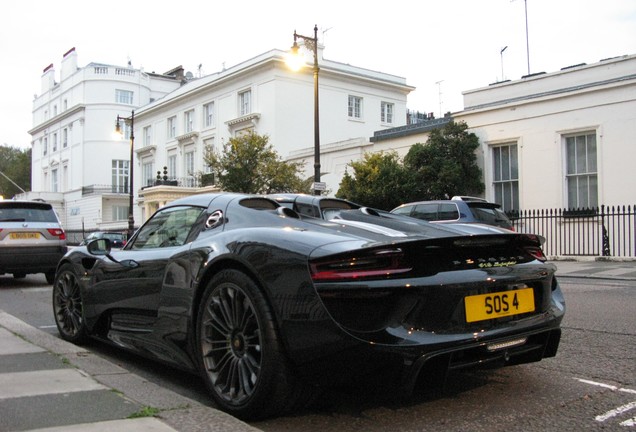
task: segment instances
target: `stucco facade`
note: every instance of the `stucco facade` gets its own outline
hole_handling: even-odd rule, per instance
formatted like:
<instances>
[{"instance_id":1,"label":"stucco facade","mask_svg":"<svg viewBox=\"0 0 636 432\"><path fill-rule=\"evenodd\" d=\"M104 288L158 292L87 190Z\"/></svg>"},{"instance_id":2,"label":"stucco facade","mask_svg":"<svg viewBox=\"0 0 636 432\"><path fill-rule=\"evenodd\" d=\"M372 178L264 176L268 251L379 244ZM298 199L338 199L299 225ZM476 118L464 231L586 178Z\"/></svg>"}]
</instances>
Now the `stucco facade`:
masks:
<instances>
[{"instance_id":1,"label":"stucco facade","mask_svg":"<svg viewBox=\"0 0 636 432\"><path fill-rule=\"evenodd\" d=\"M623 205L636 203L636 176L633 168L636 155L636 56L632 55L609 59L588 65L584 64L565 68L557 72L542 74L464 92L464 110L452 116L458 121L464 121L479 138L481 143L480 157L483 164L487 199L496 200L495 183L496 162L494 153L499 146L516 145L518 172L518 209L561 208L573 208L603 205ZM567 186L580 173L590 178L589 197L575 196L576 188ZM574 155L567 142L586 136L588 141L586 155L580 150ZM586 190L585 184L579 185L578 192Z\"/></svg>"},{"instance_id":2,"label":"stucco facade","mask_svg":"<svg viewBox=\"0 0 636 432\"><path fill-rule=\"evenodd\" d=\"M202 182L208 171L203 158L206 147L219 148L230 138L249 129L268 138L282 158L305 160L306 177L313 175L313 74L310 67L295 73L284 64L287 53L274 49L217 73L196 78L178 68L163 74L147 73L139 69L94 63L78 68L76 49L70 49L63 57L58 81L53 64L43 70L41 94L33 101L32 158L32 191L21 198L42 198L54 204L65 229L72 231L126 230L129 193L130 123L122 122L125 138L113 136L117 116L130 117L134 109L133 215L137 227L159 207L180 196L218 189L212 184ZM405 124L407 96L414 88L406 84L405 78L360 68L324 59L319 46L320 80L320 131L321 149L327 157L323 160L322 179L334 193L347 164L360 157L369 144L368 138L375 131Z\"/></svg>"},{"instance_id":3,"label":"stucco facade","mask_svg":"<svg viewBox=\"0 0 636 432\"><path fill-rule=\"evenodd\" d=\"M127 227L128 190L127 172L130 156L130 140L114 137L115 124L117 116L129 116L134 109L162 96L180 86L181 82L177 76L150 74L130 66L123 67L93 63L78 68L77 53L74 48L64 54L58 75L52 63L43 70L41 92L33 100L33 127L29 132L32 136L32 192L28 192L23 198L31 199L36 198L45 199L54 205L64 227L68 230L123 230ZM119 161L122 171L116 180L113 171L113 161Z\"/></svg>"},{"instance_id":4,"label":"stucco facade","mask_svg":"<svg viewBox=\"0 0 636 432\"><path fill-rule=\"evenodd\" d=\"M313 177L314 133L313 123L314 113L313 72L311 66L295 73L285 63L286 52L272 50L225 70L189 82L162 98L141 108L136 114L135 127L137 138L135 149L141 168L137 184L153 186L158 171L162 177L165 166L167 179L175 179L179 185L197 182L197 178L208 171L203 159L205 148L210 147L218 150L231 138L248 130L267 136L280 156L285 159L305 162L305 177ZM335 193L347 164L352 160L358 159L369 146L368 138L376 131L406 124L406 96L413 90L402 77L355 67L323 58L321 46L318 51L320 68L319 81L321 169L321 181L326 183L328 191ZM161 195L154 196L152 187L139 192L144 219L162 204ZM354 110L350 105L353 99L357 104Z\"/></svg>"},{"instance_id":5,"label":"stucco facade","mask_svg":"<svg viewBox=\"0 0 636 432\"><path fill-rule=\"evenodd\" d=\"M367 147L367 151L394 150L403 157L414 143L426 143L431 128L439 127L449 120L466 122L470 131L477 135L481 145L477 152L478 160L483 172L486 199L503 204L506 210L567 209L607 206L633 205L636 201L636 175L633 168L636 155L636 55L628 55L604 60L590 65L583 64L565 68L557 72L536 74L514 81L507 81L464 92L464 109L444 119L431 119L418 124L377 131L371 139L373 146Z\"/></svg>"}]
</instances>

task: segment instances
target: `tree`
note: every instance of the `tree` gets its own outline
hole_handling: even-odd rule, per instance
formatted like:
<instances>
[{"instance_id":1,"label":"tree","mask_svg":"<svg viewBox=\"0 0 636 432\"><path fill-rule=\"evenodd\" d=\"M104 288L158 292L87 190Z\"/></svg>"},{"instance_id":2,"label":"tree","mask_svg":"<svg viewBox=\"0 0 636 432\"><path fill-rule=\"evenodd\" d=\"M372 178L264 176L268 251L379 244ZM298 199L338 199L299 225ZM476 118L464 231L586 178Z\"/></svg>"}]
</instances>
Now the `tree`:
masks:
<instances>
[{"instance_id":1,"label":"tree","mask_svg":"<svg viewBox=\"0 0 636 432\"><path fill-rule=\"evenodd\" d=\"M414 175L411 192L414 200L448 199L454 195L480 195L484 190L481 170L477 165L475 152L479 147L478 137L473 133L467 132L467 125L463 122L456 123L452 121L441 128L432 130L426 143L413 145L404 159L404 167Z\"/></svg>"},{"instance_id":2,"label":"tree","mask_svg":"<svg viewBox=\"0 0 636 432\"><path fill-rule=\"evenodd\" d=\"M405 171L396 152L365 153L362 161L352 162L348 165L353 169L353 175L346 172L340 184L336 197L345 199L371 207L386 210L390 210L403 202L403 198L407 193L409 182L409 173Z\"/></svg>"},{"instance_id":3,"label":"tree","mask_svg":"<svg viewBox=\"0 0 636 432\"><path fill-rule=\"evenodd\" d=\"M12 147L6 145L0 146L0 173L5 174L0 176L0 195L5 198L10 198L22 192L21 188L28 192L31 188L31 149L21 149L16 147Z\"/></svg>"},{"instance_id":4,"label":"tree","mask_svg":"<svg viewBox=\"0 0 636 432\"><path fill-rule=\"evenodd\" d=\"M269 137L265 135L259 135L252 132L243 135L231 138L223 147L222 151L218 152L207 146L205 150L204 160L217 174L217 181L223 190L236 192L265 194L270 193L293 192L300 192L309 193L311 186L311 179L304 180L300 177L303 164L283 161L269 142Z\"/></svg>"}]
</instances>

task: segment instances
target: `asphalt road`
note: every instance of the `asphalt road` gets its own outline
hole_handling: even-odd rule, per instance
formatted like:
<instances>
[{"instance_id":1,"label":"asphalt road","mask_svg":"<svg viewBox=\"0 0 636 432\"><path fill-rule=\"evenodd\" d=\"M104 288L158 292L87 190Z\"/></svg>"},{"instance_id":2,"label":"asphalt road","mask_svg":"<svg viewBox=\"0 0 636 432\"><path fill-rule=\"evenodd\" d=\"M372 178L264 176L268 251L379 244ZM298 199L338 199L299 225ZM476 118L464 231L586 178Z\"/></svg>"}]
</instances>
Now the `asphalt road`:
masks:
<instances>
[{"instance_id":1,"label":"asphalt road","mask_svg":"<svg viewBox=\"0 0 636 432\"><path fill-rule=\"evenodd\" d=\"M332 432L355 431L513 431L623 431L636 430L636 291L636 282L573 279L561 277L567 307L562 341L557 357L537 363L495 370L464 372L452 375L444 389L429 389L406 401L398 400L370 382L356 387L328 389L313 406L303 412L252 424L263 431ZM51 289L40 274L21 280L14 280L8 276L0 276L0 307L31 325L57 335L51 311ZM100 343L94 343L91 350L145 378L185 396L212 405L200 380L196 377L114 349Z\"/></svg>"}]
</instances>

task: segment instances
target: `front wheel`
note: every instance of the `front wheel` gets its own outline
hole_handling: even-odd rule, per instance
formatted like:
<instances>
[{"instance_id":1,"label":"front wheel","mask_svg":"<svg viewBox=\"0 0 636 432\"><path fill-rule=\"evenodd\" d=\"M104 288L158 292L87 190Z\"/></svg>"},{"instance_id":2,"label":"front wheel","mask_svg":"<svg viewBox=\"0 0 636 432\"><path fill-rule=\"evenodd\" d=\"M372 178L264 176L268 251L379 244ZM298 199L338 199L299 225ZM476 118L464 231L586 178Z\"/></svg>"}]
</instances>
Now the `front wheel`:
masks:
<instances>
[{"instance_id":1,"label":"front wheel","mask_svg":"<svg viewBox=\"0 0 636 432\"><path fill-rule=\"evenodd\" d=\"M245 274L236 270L223 270L213 277L206 288L199 306L197 325L197 348L201 372L212 396L221 409L244 420L253 420L281 413L296 402L298 385L288 366L288 362L284 355L271 310L259 287Z\"/></svg>"},{"instance_id":2,"label":"front wheel","mask_svg":"<svg viewBox=\"0 0 636 432\"><path fill-rule=\"evenodd\" d=\"M83 301L81 293L79 281L70 264L65 264L60 269L53 281L52 299L54 316L57 327L61 337L66 340L76 344L80 344L84 343L89 339L83 315Z\"/></svg>"}]
</instances>

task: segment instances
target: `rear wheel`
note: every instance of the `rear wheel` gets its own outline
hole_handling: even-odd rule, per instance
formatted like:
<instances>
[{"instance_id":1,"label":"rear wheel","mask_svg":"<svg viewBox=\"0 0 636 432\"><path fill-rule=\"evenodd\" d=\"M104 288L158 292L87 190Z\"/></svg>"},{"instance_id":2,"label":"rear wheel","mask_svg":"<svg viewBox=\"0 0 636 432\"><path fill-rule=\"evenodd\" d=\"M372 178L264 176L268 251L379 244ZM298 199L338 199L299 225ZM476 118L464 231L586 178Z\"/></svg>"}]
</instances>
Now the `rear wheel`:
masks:
<instances>
[{"instance_id":1,"label":"rear wheel","mask_svg":"<svg viewBox=\"0 0 636 432\"><path fill-rule=\"evenodd\" d=\"M271 310L264 296L253 280L243 273L235 270L222 270L210 281L203 295L199 308L197 326L197 348L201 372L212 395L219 407L229 413L245 420L263 418L284 412L297 402L299 385L290 370L281 345Z\"/></svg>"},{"instance_id":2,"label":"rear wheel","mask_svg":"<svg viewBox=\"0 0 636 432\"><path fill-rule=\"evenodd\" d=\"M85 343L88 339L88 334L85 323L83 313L83 303L79 281L70 264L65 264L60 269L53 283L53 305L55 321L59 332L62 338L68 341L78 344Z\"/></svg>"}]
</instances>

